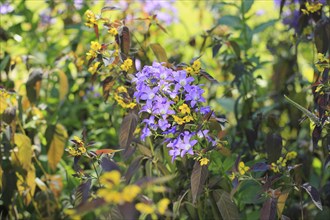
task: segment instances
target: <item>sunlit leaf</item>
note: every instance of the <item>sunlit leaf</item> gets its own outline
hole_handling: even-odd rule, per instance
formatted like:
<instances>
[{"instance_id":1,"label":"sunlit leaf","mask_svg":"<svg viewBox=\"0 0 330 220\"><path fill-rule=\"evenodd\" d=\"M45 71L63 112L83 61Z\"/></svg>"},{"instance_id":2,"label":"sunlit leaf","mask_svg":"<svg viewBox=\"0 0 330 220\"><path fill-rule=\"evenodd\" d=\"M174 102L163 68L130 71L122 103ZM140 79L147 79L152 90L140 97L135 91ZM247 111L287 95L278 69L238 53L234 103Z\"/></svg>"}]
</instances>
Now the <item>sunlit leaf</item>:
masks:
<instances>
[{"instance_id":1,"label":"sunlit leaf","mask_svg":"<svg viewBox=\"0 0 330 220\"><path fill-rule=\"evenodd\" d=\"M32 160L32 156L33 152L30 138L25 135L17 133L14 136L14 142L16 146L16 148L12 151L11 156L13 162L18 165L22 167L23 169L28 170L30 169L31 162Z\"/></svg>"},{"instance_id":2,"label":"sunlit leaf","mask_svg":"<svg viewBox=\"0 0 330 220\"><path fill-rule=\"evenodd\" d=\"M150 46L158 61L161 62L167 62L168 59L167 58L166 52L163 47L159 44L157 43L153 43L155 44L151 44Z\"/></svg>"},{"instance_id":3,"label":"sunlit leaf","mask_svg":"<svg viewBox=\"0 0 330 220\"><path fill-rule=\"evenodd\" d=\"M138 123L138 118L137 114L133 111L131 111L124 117L120 128L119 135L119 144L121 148L127 148L131 143L133 138L133 134L135 130Z\"/></svg>"},{"instance_id":4,"label":"sunlit leaf","mask_svg":"<svg viewBox=\"0 0 330 220\"><path fill-rule=\"evenodd\" d=\"M111 76L109 76L103 80L101 84L102 84L103 94L104 101L106 102L109 96L109 93L113 86L115 82L114 78Z\"/></svg>"},{"instance_id":5,"label":"sunlit leaf","mask_svg":"<svg viewBox=\"0 0 330 220\"><path fill-rule=\"evenodd\" d=\"M122 10L120 8L113 6L106 6L101 9L101 13L108 11L118 10Z\"/></svg>"},{"instance_id":6,"label":"sunlit leaf","mask_svg":"<svg viewBox=\"0 0 330 220\"><path fill-rule=\"evenodd\" d=\"M63 101L65 98L68 92L69 88L68 78L67 77L64 71L60 71L58 72L59 80L59 97L60 101Z\"/></svg>"},{"instance_id":7,"label":"sunlit leaf","mask_svg":"<svg viewBox=\"0 0 330 220\"><path fill-rule=\"evenodd\" d=\"M53 170L56 170L56 167L58 163L61 159L64 152L64 149L68 136L67 132L64 126L58 123L55 126L54 132L51 135L47 141L48 143L49 149L47 154L48 158L48 163L49 167Z\"/></svg>"},{"instance_id":8,"label":"sunlit leaf","mask_svg":"<svg viewBox=\"0 0 330 220\"><path fill-rule=\"evenodd\" d=\"M25 177L24 177L18 173L16 173L17 177L17 188L19 193L24 199L24 201L25 205L29 205L33 196L34 196L36 186L35 179L36 176L35 171L35 167L31 164L29 170L28 168L27 173Z\"/></svg>"},{"instance_id":9,"label":"sunlit leaf","mask_svg":"<svg viewBox=\"0 0 330 220\"><path fill-rule=\"evenodd\" d=\"M46 185L40 178L36 177L35 180L36 185L38 186L41 191L46 191L47 190L47 186Z\"/></svg>"},{"instance_id":10,"label":"sunlit leaf","mask_svg":"<svg viewBox=\"0 0 330 220\"><path fill-rule=\"evenodd\" d=\"M260 215L260 219L275 220L276 218L276 208L277 200L273 198L268 198L264 203L261 210Z\"/></svg>"},{"instance_id":11,"label":"sunlit leaf","mask_svg":"<svg viewBox=\"0 0 330 220\"><path fill-rule=\"evenodd\" d=\"M278 197L277 202L277 216L282 216L283 211L285 206L285 203L288 197L289 193L290 192L283 192L285 193L280 193L282 194Z\"/></svg>"},{"instance_id":12,"label":"sunlit leaf","mask_svg":"<svg viewBox=\"0 0 330 220\"><path fill-rule=\"evenodd\" d=\"M144 155L151 158L152 157L152 153L150 149L141 144L137 144L139 151Z\"/></svg>"},{"instance_id":13,"label":"sunlit leaf","mask_svg":"<svg viewBox=\"0 0 330 220\"><path fill-rule=\"evenodd\" d=\"M242 20L237 16L230 15L227 15L223 16L219 19L217 23L220 25L225 25L235 28L241 28L242 26Z\"/></svg>"},{"instance_id":14,"label":"sunlit leaf","mask_svg":"<svg viewBox=\"0 0 330 220\"><path fill-rule=\"evenodd\" d=\"M215 190L212 195L215 201L222 218L222 219L235 220L241 219L238 209L235 203L231 200L230 195L229 193L223 190Z\"/></svg>"},{"instance_id":15,"label":"sunlit leaf","mask_svg":"<svg viewBox=\"0 0 330 220\"><path fill-rule=\"evenodd\" d=\"M206 181L208 174L208 167L206 166L201 166L199 161L195 161L191 177L191 194L192 192L193 203L195 203L199 195L202 193L204 185Z\"/></svg>"},{"instance_id":16,"label":"sunlit leaf","mask_svg":"<svg viewBox=\"0 0 330 220\"><path fill-rule=\"evenodd\" d=\"M311 186L307 181L306 183L304 183L301 187L306 190L306 191L309 195L313 202L317 207L318 208L322 211L323 210L321 201L319 192L318 191L315 187Z\"/></svg>"}]
</instances>

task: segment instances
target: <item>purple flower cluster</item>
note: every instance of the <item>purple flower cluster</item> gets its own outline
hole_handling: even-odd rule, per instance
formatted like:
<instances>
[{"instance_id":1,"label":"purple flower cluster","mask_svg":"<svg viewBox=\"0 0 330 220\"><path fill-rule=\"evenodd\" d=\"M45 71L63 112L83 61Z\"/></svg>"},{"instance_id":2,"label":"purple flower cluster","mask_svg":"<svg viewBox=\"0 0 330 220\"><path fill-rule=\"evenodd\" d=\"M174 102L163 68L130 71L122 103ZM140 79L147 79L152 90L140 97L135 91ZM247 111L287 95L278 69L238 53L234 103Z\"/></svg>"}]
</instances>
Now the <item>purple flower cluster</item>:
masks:
<instances>
[{"instance_id":1,"label":"purple flower cluster","mask_svg":"<svg viewBox=\"0 0 330 220\"><path fill-rule=\"evenodd\" d=\"M2 3L0 3L0 14L5 15L3 14L7 14L13 11L14 11L14 7L7 1L6 1Z\"/></svg>"},{"instance_id":2,"label":"purple flower cluster","mask_svg":"<svg viewBox=\"0 0 330 220\"><path fill-rule=\"evenodd\" d=\"M209 106L202 106L205 101L202 95L205 91L199 87L202 85L194 85L195 79L187 74L186 70L181 70L175 71L169 68L163 66L155 61L152 66L145 66L140 72L136 73L132 80L136 87L136 92L133 94L137 102L141 107L140 114L143 118L142 123L141 139L143 140L151 135L164 137L168 148L170 148L169 153L172 157L172 162L178 156L182 157L186 154L194 155L193 147L205 138L210 142L215 145L216 141L208 135L208 130L197 130L196 124L203 115L209 113L211 110Z\"/></svg>"},{"instance_id":3,"label":"purple flower cluster","mask_svg":"<svg viewBox=\"0 0 330 220\"><path fill-rule=\"evenodd\" d=\"M144 3L143 8L149 15L157 15L157 19L162 22L163 22L167 25L169 25L177 21L178 20L177 13L178 15L177 10L174 6L175 0L159 1L161 0L139 0Z\"/></svg>"}]
</instances>

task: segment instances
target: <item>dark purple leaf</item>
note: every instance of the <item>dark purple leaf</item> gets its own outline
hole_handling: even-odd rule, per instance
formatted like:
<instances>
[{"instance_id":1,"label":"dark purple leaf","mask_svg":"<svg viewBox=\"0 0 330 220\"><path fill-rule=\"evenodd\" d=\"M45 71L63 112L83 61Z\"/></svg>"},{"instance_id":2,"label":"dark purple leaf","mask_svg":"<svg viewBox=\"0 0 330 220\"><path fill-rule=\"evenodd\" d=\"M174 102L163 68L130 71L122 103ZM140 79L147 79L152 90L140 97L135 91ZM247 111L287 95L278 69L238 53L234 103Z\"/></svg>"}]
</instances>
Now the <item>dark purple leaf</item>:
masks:
<instances>
[{"instance_id":1,"label":"dark purple leaf","mask_svg":"<svg viewBox=\"0 0 330 220\"><path fill-rule=\"evenodd\" d=\"M229 193L223 190L215 190L212 194L213 197L216 202L216 204L221 215L222 219L235 220L241 219L241 217L238 211L238 209L235 203L231 200L230 195Z\"/></svg>"},{"instance_id":2,"label":"dark purple leaf","mask_svg":"<svg viewBox=\"0 0 330 220\"><path fill-rule=\"evenodd\" d=\"M121 52L127 57L129 55L130 45L131 41L130 43L130 32L128 27L124 26L123 27L120 33L120 42Z\"/></svg>"},{"instance_id":3,"label":"dark purple leaf","mask_svg":"<svg viewBox=\"0 0 330 220\"><path fill-rule=\"evenodd\" d=\"M103 97L105 102L106 102L109 96L109 93L115 82L114 78L112 76L108 76L108 77L104 79L101 83L103 90Z\"/></svg>"},{"instance_id":4,"label":"dark purple leaf","mask_svg":"<svg viewBox=\"0 0 330 220\"><path fill-rule=\"evenodd\" d=\"M311 198L313 202L317 207L318 208L322 211L323 210L321 201L319 192L318 191L315 187L311 186L307 181L306 183L304 183L301 187L306 190L306 191L309 195Z\"/></svg>"},{"instance_id":5,"label":"dark purple leaf","mask_svg":"<svg viewBox=\"0 0 330 220\"><path fill-rule=\"evenodd\" d=\"M130 181L132 177L136 172L140 166L142 159L143 161L143 156L139 155L141 156L138 156L131 162L129 167L125 175L126 183L128 184Z\"/></svg>"},{"instance_id":6,"label":"dark purple leaf","mask_svg":"<svg viewBox=\"0 0 330 220\"><path fill-rule=\"evenodd\" d=\"M262 162L260 162L255 164L249 169L252 171L259 172L266 171L270 168L269 167L266 163Z\"/></svg>"},{"instance_id":7,"label":"dark purple leaf","mask_svg":"<svg viewBox=\"0 0 330 220\"><path fill-rule=\"evenodd\" d=\"M265 146L267 155L268 155L268 162L270 163L275 162L280 158L282 150L282 138L279 134L275 133L269 133L266 138Z\"/></svg>"},{"instance_id":8,"label":"dark purple leaf","mask_svg":"<svg viewBox=\"0 0 330 220\"><path fill-rule=\"evenodd\" d=\"M195 161L191 177L191 190L193 199L193 203L197 202L196 201L196 200L201 193L203 189L203 187L206 181L208 174L208 167L206 166L201 166L199 162L200 161Z\"/></svg>"},{"instance_id":9,"label":"dark purple leaf","mask_svg":"<svg viewBox=\"0 0 330 220\"><path fill-rule=\"evenodd\" d=\"M325 54L330 48L329 49L330 45L330 19L327 17L323 17L325 18L320 19L316 24L314 32L315 39L315 43L317 50L318 53L322 53Z\"/></svg>"},{"instance_id":10,"label":"dark purple leaf","mask_svg":"<svg viewBox=\"0 0 330 220\"><path fill-rule=\"evenodd\" d=\"M34 69L30 74L28 79L26 83L26 91L28 99L31 102L29 103L34 103L37 101L41 84L40 85L42 78L42 74L43 74L41 69Z\"/></svg>"},{"instance_id":11,"label":"dark purple leaf","mask_svg":"<svg viewBox=\"0 0 330 220\"><path fill-rule=\"evenodd\" d=\"M119 144L121 148L125 149L129 147L131 143L133 138L133 134L135 130L138 123L138 115L133 111L131 111L125 116L122 122L119 133Z\"/></svg>"},{"instance_id":12,"label":"dark purple leaf","mask_svg":"<svg viewBox=\"0 0 330 220\"><path fill-rule=\"evenodd\" d=\"M121 214L123 217L123 219L132 220L130 219L134 220L132 219L138 219L138 212L135 208L135 204L133 203L125 203L123 204L118 206L119 209Z\"/></svg>"},{"instance_id":13,"label":"dark purple leaf","mask_svg":"<svg viewBox=\"0 0 330 220\"><path fill-rule=\"evenodd\" d=\"M223 44L219 43L215 45L212 47L212 57L214 58L218 53L222 45Z\"/></svg>"},{"instance_id":14,"label":"dark purple leaf","mask_svg":"<svg viewBox=\"0 0 330 220\"><path fill-rule=\"evenodd\" d=\"M87 181L79 185L76 191L75 196L75 205L76 207L81 205L85 203L88 199L90 194L91 180L92 179L88 179Z\"/></svg>"},{"instance_id":15,"label":"dark purple leaf","mask_svg":"<svg viewBox=\"0 0 330 220\"><path fill-rule=\"evenodd\" d=\"M239 58L240 60L240 55L241 51L239 46L237 42L233 41L229 41L230 45L233 49L238 59Z\"/></svg>"},{"instance_id":16,"label":"dark purple leaf","mask_svg":"<svg viewBox=\"0 0 330 220\"><path fill-rule=\"evenodd\" d=\"M312 137L313 145L313 149L317 149L318 147L318 141L319 141L321 137L322 127L320 126L315 126L314 130L313 128Z\"/></svg>"},{"instance_id":17,"label":"dark purple leaf","mask_svg":"<svg viewBox=\"0 0 330 220\"><path fill-rule=\"evenodd\" d=\"M204 70L200 70L200 74L205 78L211 82L213 83L217 83L219 82L215 79L208 73Z\"/></svg>"},{"instance_id":18,"label":"dark purple leaf","mask_svg":"<svg viewBox=\"0 0 330 220\"><path fill-rule=\"evenodd\" d=\"M260 215L260 219L265 220L275 220L276 218L276 214L277 208L276 210L277 200L273 198L268 198L264 203L262 208L261 211Z\"/></svg>"},{"instance_id":19,"label":"dark purple leaf","mask_svg":"<svg viewBox=\"0 0 330 220\"><path fill-rule=\"evenodd\" d=\"M114 170L119 170L119 168L117 164L111 160L106 156L103 156L101 160L100 164L103 170L107 172Z\"/></svg>"}]
</instances>

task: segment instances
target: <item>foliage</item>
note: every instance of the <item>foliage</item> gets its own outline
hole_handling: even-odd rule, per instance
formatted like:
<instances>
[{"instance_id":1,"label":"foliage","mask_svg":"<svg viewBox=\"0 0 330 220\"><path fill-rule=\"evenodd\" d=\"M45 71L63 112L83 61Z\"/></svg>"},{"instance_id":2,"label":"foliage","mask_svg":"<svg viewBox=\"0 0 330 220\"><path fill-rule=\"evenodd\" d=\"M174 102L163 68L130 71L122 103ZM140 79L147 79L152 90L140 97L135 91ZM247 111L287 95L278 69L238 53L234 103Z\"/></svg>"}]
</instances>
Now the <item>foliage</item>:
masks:
<instances>
[{"instance_id":1,"label":"foliage","mask_svg":"<svg viewBox=\"0 0 330 220\"><path fill-rule=\"evenodd\" d=\"M218 1L189 3L189 7L177 1L56 1L36 3L24 0L1 3L0 52L0 134L1 218L8 219L104 219L325 219L329 214L330 165L329 142L329 71L330 39L329 0L298 1L278 0L266 3L277 11L266 12L262 9L265 3L250 1ZM200 28L194 24L190 13L200 13Z\"/></svg>"}]
</instances>

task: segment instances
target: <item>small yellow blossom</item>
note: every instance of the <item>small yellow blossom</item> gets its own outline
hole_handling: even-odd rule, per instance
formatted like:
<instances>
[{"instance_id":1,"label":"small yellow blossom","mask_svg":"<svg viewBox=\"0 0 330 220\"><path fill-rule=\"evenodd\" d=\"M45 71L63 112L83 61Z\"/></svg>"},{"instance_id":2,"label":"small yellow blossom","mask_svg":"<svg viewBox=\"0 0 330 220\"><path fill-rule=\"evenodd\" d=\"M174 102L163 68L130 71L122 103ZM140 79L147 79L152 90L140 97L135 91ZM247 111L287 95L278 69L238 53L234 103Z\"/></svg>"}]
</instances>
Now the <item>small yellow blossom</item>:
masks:
<instances>
[{"instance_id":1,"label":"small yellow blossom","mask_svg":"<svg viewBox=\"0 0 330 220\"><path fill-rule=\"evenodd\" d=\"M186 123L187 122L193 121L193 117L190 115L185 116L183 119Z\"/></svg>"},{"instance_id":2,"label":"small yellow blossom","mask_svg":"<svg viewBox=\"0 0 330 220\"><path fill-rule=\"evenodd\" d=\"M172 115L172 116L174 120L177 124L182 125L185 121L185 120L175 115Z\"/></svg>"},{"instance_id":3,"label":"small yellow blossom","mask_svg":"<svg viewBox=\"0 0 330 220\"><path fill-rule=\"evenodd\" d=\"M68 150L68 153L72 156L79 156L79 152L71 146L69 146L67 152Z\"/></svg>"},{"instance_id":4,"label":"small yellow blossom","mask_svg":"<svg viewBox=\"0 0 330 220\"><path fill-rule=\"evenodd\" d=\"M192 67L189 67L185 68L186 72L191 75L192 73L193 75L194 71Z\"/></svg>"},{"instance_id":5,"label":"small yellow blossom","mask_svg":"<svg viewBox=\"0 0 330 220\"><path fill-rule=\"evenodd\" d=\"M279 165L283 167L287 166L286 165L287 160L282 157L281 157L277 160L276 164L277 162L277 165Z\"/></svg>"},{"instance_id":6,"label":"small yellow blossom","mask_svg":"<svg viewBox=\"0 0 330 220\"><path fill-rule=\"evenodd\" d=\"M93 58L96 58L97 54L94 50L89 50L86 54L86 59L89 60Z\"/></svg>"},{"instance_id":7,"label":"small yellow blossom","mask_svg":"<svg viewBox=\"0 0 330 220\"><path fill-rule=\"evenodd\" d=\"M133 62L129 57L128 60L127 58L121 66L120 66L122 70L126 71L127 72L132 66Z\"/></svg>"},{"instance_id":8,"label":"small yellow blossom","mask_svg":"<svg viewBox=\"0 0 330 220\"><path fill-rule=\"evenodd\" d=\"M205 158L201 158L199 161L201 166L206 165L209 163L209 159Z\"/></svg>"},{"instance_id":9,"label":"small yellow blossom","mask_svg":"<svg viewBox=\"0 0 330 220\"><path fill-rule=\"evenodd\" d=\"M87 17L87 22L84 24L89 27L94 27L94 25L97 25L96 17L95 15L91 10L87 10L85 13L86 19Z\"/></svg>"},{"instance_id":10,"label":"small yellow blossom","mask_svg":"<svg viewBox=\"0 0 330 220\"><path fill-rule=\"evenodd\" d=\"M102 46L101 45L101 44L96 41L91 41L91 45L90 48L95 51L96 51L100 50Z\"/></svg>"},{"instance_id":11,"label":"small yellow blossom","mask_svg":"<svg viewBox=\"0 0 330 220\"><path fill-rule=\"evenodd\" d=\"M183 105L179 106L179 110L180 110L182 114L190 114L191 110L190 112L190 109L187 104L183 103L185 104L181 104Z\"/></svg>"},{"instance_id":12,"label":"small yellow blossom","mask_svg":"<svg viewBox=\"0 0 330 220\"><path fill-rule=\"evenodd\" d=\"M273 172L277 173L281 172L279 170L279 168L275 163L271 163L271 167L270 167L272 171L273 169Z\"/></svg>"},{"instance_id":13,"label":"small yellow blossom","mask_svg":"<svg viewBox=\"0 0 330 220\"><path fill-rule=\"evenodd\" d=\"M199 59L195 60L192 66L193 70L194 68L195 73L198 73L201 68L201 63Z\"/></svg>"},{"instance_id":14,"label":"small yellow blossom","mask_svg":"<svg viewBox=\"0 0 330 220\"><path fill-rule=\"evenodd\" d=\"M84 145L84 142L81 140L82 139L77 136L74 136L72 141L77 144L81 146Z\"/></svg>"},{"instance_id":15,"label":"small yellow blossom","mask_svg":"<svg viewBox=\"0 0 330 220\"><path fill-rule=\"evenodd\" d=\"M96 73L98 68L100 64L100 62L95 62L92 66L88 68L88 70L90 73L95 74Z\"/></svg>"},{"instance_id":16,"label":"small yellow blossom","mask_svg":"<svg viewBox=\"0 0 330 220\"><path fill-rule=\"evenodd\" d=\"M129 185L125 187L122 192L122 196L124 201L128 202L132 202L141 191L141 188L139 186L135 185Z\"/></svg>"},{"instance_id":17,"label":"small yellow blossom","mask_svg":"<svg viewBox=\"0 0 330 220\"><path fill-rule=\"evenodd\" d=\"M77 214L76 210L72 209L65 209L64 212L64 214L68 215L70 218L70 219L75 220L80 220L81 218L79 214Z\"/></svg>"},{"instance_id":18,"label":"small yellow blossom","mask_svg":"<svg viewBox=\"0 0 330 220\"><path fill-rule=\"evenodd\" d=\"M118 94L125 93L125 94L123 95L128 96L127 91L127 89L123 86L121 86L117 88L115 94L114 93L114 98L117 102L118 104L124 108L126 108L133 109L136 105L136 103L132 102L127 103L124 98L120 95Z\"/></svg>"},{"instance_id":19,"label":"small yellow blossom","mask_svg":"<svg viewBox=\"0 0 330 220\"><path fill-rule=\"evenodd\" d=\"M289 151L291 152L288 152L286 156L286 160L291 160L296 158L297 156L297 152L293 151Z\"/></svg>"},{"instance_id":20,"label":"small yellow blossom","mask_svg":"<svg viewBox=\"0 0 330 220\"><path fill-rule=\"evenodd\" d=\"M234 180L236 176L234 172L232 172L229 176L229 178L232 182Z\"/></svg>"},{"instance_id":21,"label":"small yellow blossom","mask_svg":"<svg viewBox=\"0 0 330 220\"><path fill-rule=\"evenodd\" d=\"M112 186L116 186L119 185L121 177L120 171L114 170L113 171L107 172L103 174L100 178L100 183L104 185L105 187L110 189L114 187Z\"/></svg>"},{"instance_id":22,"label":"small yellow blossom","mask_svg":"<svg viewBox=\"0 0 330 220\"><path fill-rule=\"evenodd\" d=\"M151 204L141 203L137 203L135 206L136 209L140 212L144 214L151 214L155 212L154 208Z\"/></svg>"},{"instance_id":23,"label":"small yellow blossom","mask_svg":"<svg viewBox=\"0 0 330 220\"><path fill-rule=\"evenodd\" d=\"M119 33L118 32L116 28L112 28L108 30L108 33L110 33L110 35L115 36Z\"/></svg>"},{"instance_id":24,"label":"small yellow blossom","mask_svg":"<svg viewBox=\"0 0 330 220\"><path fill-rule=\"evenodd\" d=\"M159 213L159 214L164 215L166 210L167 210L168 205L170 204L170 200L168 198L164 198L160 200L157 204L157 209Z\"/></svg>"},{"instance_id":25,"label":"small yellow blossom","mask_svg":"<svg viewBox=\"0 0 330 220\"><path fill-rule=\"evenodd\" d=\"M243 175L250 169L247 165L246 167L243 161L242 161L239 163L238 170L241 175Z\"/></svg>"},{"instance_id":26,"label":"small yellow blossom","mask_svg":"<svg viewBox=\"0 0 330 220\"><path fill-rule=\"evenodd\" d=\"M322 8L322 4L318 2L319 3L311 3L307 2L305 3L306 9L301 9L301 10L303 13L308 15L310 13L314 13L318 11Z\"/></svg>"}]
</instances>

